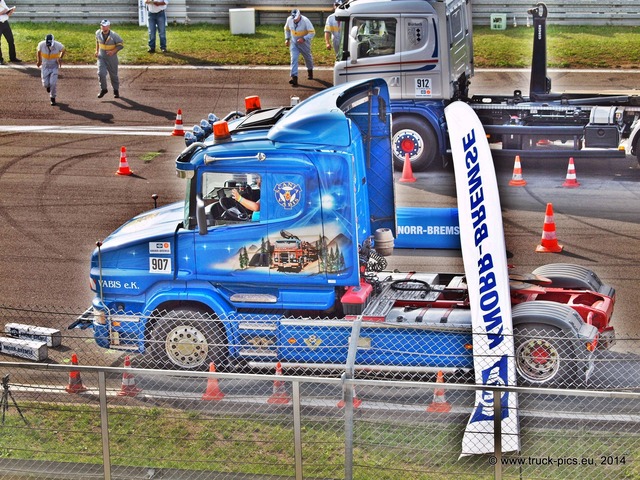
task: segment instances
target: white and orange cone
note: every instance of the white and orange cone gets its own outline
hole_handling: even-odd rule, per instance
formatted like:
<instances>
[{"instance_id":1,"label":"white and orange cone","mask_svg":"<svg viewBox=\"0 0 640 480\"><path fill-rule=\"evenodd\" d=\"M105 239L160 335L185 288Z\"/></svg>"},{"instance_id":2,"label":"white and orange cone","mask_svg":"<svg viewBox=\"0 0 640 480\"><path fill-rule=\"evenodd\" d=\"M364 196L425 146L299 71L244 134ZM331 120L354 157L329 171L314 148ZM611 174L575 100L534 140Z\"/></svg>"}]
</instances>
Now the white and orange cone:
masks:
<instances>
[{"instance_id":1,"label":"white and orange cone","mask_svg":"<svg viewBox=\"0 0 640 480\"><path fill-rule=\"evenodd\" d=\"M556 234L556 229L554 219L553 208L551 203L548 203L546 207L545 219L543 227L541 242L536 248L536 253L557 253L562 252L563 246L559 245Z\"/></svg>"},{"instance_id":2,"label":"white and orange cone","mask_svg":"<svg viewBox=\"0 0 640 480\"><path fill-rule=\"evenodd\" d=\"M69 382L65 390L69 393L80 393L84 392L88 390L83 384L81 378L80 371L76 370L69 371ZM74 352L71 357L71 361L72 365L78 365L78 357Z\"/></svg>"},{"instance_id":3,"label":"white and orange cone","mask_svg":"<svg viewBox=\"0 0 640 480\"><path fill-rule=\"evenodd\" d=\"M416 179L413 174L412 169L409 152L405 156L403 167L402 175L399 182L403 183L408 182L416 182Z\"/></svg>"},{"instance_id":4,"label":"white and orange cone","mask_svg":"<svg viewBox=\"0 0 640 480\"><path fill-rule=\"evenodd\" d=\"M562 186L569 188L576 188L581 184L577 180L575 168L574 161L573 157L570 157L567 171L566 178Z\"/></svg>"},{"instance_id":5,"label":"white and orange cone","mask_svg":"<svg viewBox=\"0 0 640 480\"><path fill-rule=\"evenodd\" d=\"M523 178L521 164L519 155L516 155L514 163L514 167L513 171L512 178L509 182L509 186L524 186L528 183Z\"/></svg>"},{"instance_id":6,"label":"white and orange cone","mask_svg":"<svg viewBox=\"0 0 640 480\"><path fill-rule=\"evenodd\" d=\"M362 404L362 400L361 399L357 397L356 392L355 386L353 386L353 395L352 402L354 409L355 409L359 408ZM337 403L337 407L339 408L343 408L345 407L345 403L344 398Z\"/></svg>"},{"instance_id":7,"label":"white and orange cone","mask_svg":"<svg viewBox=\"0 0 640 480\"><path fill-rule=\"evenodd\" d=\"M211 401L218 401L223 399L225 395L219 388L219 383L217 378L209 378L207 382L207 386L205 392L202 396L202 400ZM209 373L216 373L215 365L212 361L210 364Z\"/></svg>"},{"instance_id":8,"label":"white and orange cone","mask_svg":"<svg viewBox=\"0 0 640 480\"><path fill-rule=\"evenodd\" d=\"M132 373L124 372L122 377L122 381L121 390L117 394L117 396L123 396L134 397L142 390L136 386L135 376ZM131 368L131 364L130 357L127 355L124 360L124 368Z\"/></svg>"},{"instance_id":9,"label":"white and orange cone","mask_svg":"<svg viewBox=\"0 0 640 480\"><path fill-rule=\"evenodd\" d=\"M446 401L445 392L445 388L436 387L434 390L434 395L432 403L427 407L427 412L435 412L446 413L451 411L451 404ZM444 376L442 371L438 371L436 383L444 383Z\"/></svg>"},{"instance_id":10,"label":"white and orange cone","mask_svg":"<svg viewBox=\"0 0 640 480\"><path fill-rule=\"evenodd\" d=\"M272 395L268 398L267 403L272 404L286 404L290 403L291 399L289 394L286 389L284 382L280 380L274 380L273 385L273 390ZM278 377L283 375L281 363L279 361L276 365L276 369L275 373Z\"/></svg>"},{"instance_id":11,"label":"white and orange cone","mask_svg":"<svg viewBox=\"0 0 640 480\"><path fill-rule=\"evenodd\" d=\"M123 145L121 148L119 167L116 173L118 175L132 175L133 173L130 169L127 159L126 149Z\"/></svg>"},{"instance_id":12,"label":"white and orange cone","mask_svg":"<svg viewBox=\"0 0 640 480\"><path fill-rule=\"evenodd\" d=\"M182 116L182 110L178 109L174 126L174 130L173 130L171 135L174 136L184 136L185 133L183 125Z\"/></svg>"}]
</instances>

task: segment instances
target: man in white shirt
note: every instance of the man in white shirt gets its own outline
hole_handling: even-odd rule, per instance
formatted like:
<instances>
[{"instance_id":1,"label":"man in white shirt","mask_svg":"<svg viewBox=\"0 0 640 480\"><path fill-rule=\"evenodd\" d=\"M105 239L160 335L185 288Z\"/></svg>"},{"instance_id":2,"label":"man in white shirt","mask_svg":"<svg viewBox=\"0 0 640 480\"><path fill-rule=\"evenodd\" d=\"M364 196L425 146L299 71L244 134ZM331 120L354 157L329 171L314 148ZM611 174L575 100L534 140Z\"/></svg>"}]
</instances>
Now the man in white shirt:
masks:
<instances>
[{"instance_id":1,"label":"man in white shirt","mask_svg":"<svg viewBox=\"0 0 640 480\"><path fill-rule=\"evenodd\" d=\"M148 39L148 53L155 53L156 45L156 32L157 30L160 41L160 48L163 53L167 52L166 45L166 10L169 0L145 0L147 8L149 41Z\"/></svg>"},{"instance_id":2,"label":"man in white shirt","mask_svg":"<svg viewBox=\"0 0 640 480\"><path fill-rule=\"evenodd\" d=\"M15 12L15 7L9 8L5 2L5 0L0 0L0 65L4 64L4 59L2 55L1 44L2 35L4 36L9 46L9 61L17 63L23 61L16 57L16 49L13 35L8 18Z\"/></svg>"},{"instance_id":3,"label":"man in white shirt","mask_svg":"<svg viewBox=\"0 0 640 480\"><path fill-rule=\"evenodd\" d=\"M336 59L340 49L341 23L336 18L335 13L332 13L327 19L324 30L325 43L327 50L333 49L336 55ZM341 5L342 0L334 0L334 12L337 7Z\"/></svg>"}]
</instances>

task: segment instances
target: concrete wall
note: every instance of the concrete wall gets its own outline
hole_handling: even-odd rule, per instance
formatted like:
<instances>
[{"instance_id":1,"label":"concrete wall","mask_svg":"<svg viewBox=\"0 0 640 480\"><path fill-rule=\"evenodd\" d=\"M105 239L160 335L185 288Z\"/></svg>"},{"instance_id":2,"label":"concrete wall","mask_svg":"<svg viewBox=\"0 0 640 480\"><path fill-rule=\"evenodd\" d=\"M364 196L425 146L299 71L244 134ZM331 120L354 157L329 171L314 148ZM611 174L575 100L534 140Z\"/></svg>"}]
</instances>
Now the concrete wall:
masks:
<instances>
[{"instance_id":1,"label":"concrete wall","mask_svg":"<svg viewBox=\"0 0 640 480\"><path fill-rule=\"evenodd\" d=\"M284 24L287 10L296 7L301 9L312 21L316 25L321 25L327 13L320 11L319 7L326 8L331 5L331 0L301 0L283 3L277 0L246 0L242 2L227 0L171 0L168 16L170 22L185 23L208 23L225 25L229 23L228 9L233 8L264 6L280 7L283 11L269 12L257 12L257 20L263 24ZM99 2L83 0L57 0L53 3L44 3L34 0L15 0L9 4L18 6L12 21L91 23L98 23L101 18L108 18L115 23L138 23L138 0L106 0ZM546 4L549 10L548 25L640 25L640 0L580 0L576 1L546 0ZM528 9L535 6L537 2L533 0L512 0L500 2L488 0L473 0L474 25L489 25L492 13L507 13L507 27L512 27L515 20L519 26L526 25Z\"/></svg>"}]
</instances>

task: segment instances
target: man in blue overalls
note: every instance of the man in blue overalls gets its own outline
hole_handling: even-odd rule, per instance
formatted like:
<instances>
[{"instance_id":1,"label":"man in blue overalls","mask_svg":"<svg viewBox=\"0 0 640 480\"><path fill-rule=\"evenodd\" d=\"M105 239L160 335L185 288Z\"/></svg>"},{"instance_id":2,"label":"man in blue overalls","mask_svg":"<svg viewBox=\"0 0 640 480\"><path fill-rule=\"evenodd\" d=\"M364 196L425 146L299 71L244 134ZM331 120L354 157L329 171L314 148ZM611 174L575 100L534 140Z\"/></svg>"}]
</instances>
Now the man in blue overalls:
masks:
<instances>
[{"instance_id":1,"label":"man in blue overalls","mask_svg":"<svg viewBox=\"0 0 640 480\"><path fill-rule=\"evenodd\" d=\"M98 98L102 98L108 92L107 85L107 74L109 75L113 89L115 98L119 98L118 53L124 47L122 38L116 33L110 30L110 20L102 20L100 24L100 29L96 31L95 35L96 41L96 50L95 55L97 59L99 83L101 89Z\"/></svg>"},{"instance_id":2,"label":"man in blue overalls","mask_svg":"<svg viewBox=\"0 0 640 480\"><path fill-rule=\"evenodd\" d=\"M299 54L303 56L308 72L308 78L313 80L313 60L311 52L311 41L315 35L315 30L309 19L301 15L300 10L294 9L284 26L285 40L285 45L290 48L291 66L291 78L289 83L294 86L298 86L298 60Z\"/></svg>"}]
</instances>

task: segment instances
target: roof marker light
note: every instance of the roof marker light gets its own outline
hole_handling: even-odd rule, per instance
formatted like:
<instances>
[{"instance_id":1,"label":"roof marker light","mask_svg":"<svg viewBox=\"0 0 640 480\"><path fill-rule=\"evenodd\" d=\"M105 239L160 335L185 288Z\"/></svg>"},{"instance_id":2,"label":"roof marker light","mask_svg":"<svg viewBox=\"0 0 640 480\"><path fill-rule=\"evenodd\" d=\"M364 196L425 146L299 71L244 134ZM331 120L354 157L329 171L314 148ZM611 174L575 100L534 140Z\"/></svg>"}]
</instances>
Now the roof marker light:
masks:
<instances>
[{"instance_id":1,"label":"roof marker light","mask_svg":"<svg viewBox=\"0 0 640 480\"><path fill-rule=\"evenodd\" d=\"M262 109L261 108L260 96L249 96L245 98L245 109L247 114L253 111Z\"/></svg>"},{"instance_id":2,"label":"roof marker light","mask_svg":"<svg viewBox=\"0 0 640 480\"><path fill-rule=\"evenodd\" d=\"M216 142L230 140L231 136L229 130L228 123L222 120L214 123L213 128L214 138Z\"/></svg>"}]
</instances>

